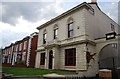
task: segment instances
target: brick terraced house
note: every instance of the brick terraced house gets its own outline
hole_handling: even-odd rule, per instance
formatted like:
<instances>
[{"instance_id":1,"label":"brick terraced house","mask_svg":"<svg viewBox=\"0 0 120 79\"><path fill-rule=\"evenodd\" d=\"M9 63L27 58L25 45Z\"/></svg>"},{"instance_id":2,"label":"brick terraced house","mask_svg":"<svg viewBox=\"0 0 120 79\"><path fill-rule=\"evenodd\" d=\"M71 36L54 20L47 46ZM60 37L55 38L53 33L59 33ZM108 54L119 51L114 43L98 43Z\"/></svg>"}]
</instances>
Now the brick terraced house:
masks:
<instances>
[{"instance_id":1,"label":"brick terraced house","mask_svg":"<svg viewBox=\"0 0 120 79\"><path fill-rule=\"evenodd\" d=\"M117 51L119 46L118 41L120 33L119 33L118 29L120 29L117 23L115 22L108 16L103 12L102 12L97 3L96 0L92 0L92 2L90 3L83 2L83 3L73 8L54 18L44 24L36 28L39 30L38 40L37 53L36 58L36 62L35 66L36 68L47 69L56 69L69 70L78 72L79 75L84 76L94 76L98 73L99 69L112 69L113 67L113 62L111 62L114 58L115 62L115 67L120 67L120 57L120 52Z\"/></svg>"},{"instance_id":2,"label":"brick terraced house","mask_svg":"<svg viewBox=\"0 0 120 79\"><path fill-rule=\"evenodd\" d=\"M34 67L35 65L35 58L36 54L35 50L37 49L38 33L36 32L33 33L29 36L26 37L21 40L17 41L16 42L11 44L11 45L6 47L3 49L2 50L2 55L3 53L2 60L3 66L7 66L5 65L11 66L15 66L30 67Z\"/></svg>"}]
</instances>

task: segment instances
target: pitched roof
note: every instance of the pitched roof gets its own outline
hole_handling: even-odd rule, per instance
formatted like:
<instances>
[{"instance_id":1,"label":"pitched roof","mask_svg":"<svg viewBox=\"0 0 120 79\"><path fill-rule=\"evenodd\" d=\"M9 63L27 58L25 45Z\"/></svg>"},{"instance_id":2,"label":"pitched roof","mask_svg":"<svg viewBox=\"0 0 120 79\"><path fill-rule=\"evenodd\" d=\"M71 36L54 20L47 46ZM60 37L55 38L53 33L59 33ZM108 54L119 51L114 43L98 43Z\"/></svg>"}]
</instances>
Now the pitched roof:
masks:
<instances>
[{"instance_id":1,"label":"pitched roof","mask_svg":"<svg viewBox=\"0 0 120 79\"><path fill-rule=\"evenodd\" d=\"M84 6L87 8L93 9L88 3L84 2L80 4L75 7L74 7L71 9L67 11L56 17L45 23L37 27L38 30L45 26L50 24L59 19L71 13L72 12L73 12L83 7Z\"/></svg>"}]
</instances>

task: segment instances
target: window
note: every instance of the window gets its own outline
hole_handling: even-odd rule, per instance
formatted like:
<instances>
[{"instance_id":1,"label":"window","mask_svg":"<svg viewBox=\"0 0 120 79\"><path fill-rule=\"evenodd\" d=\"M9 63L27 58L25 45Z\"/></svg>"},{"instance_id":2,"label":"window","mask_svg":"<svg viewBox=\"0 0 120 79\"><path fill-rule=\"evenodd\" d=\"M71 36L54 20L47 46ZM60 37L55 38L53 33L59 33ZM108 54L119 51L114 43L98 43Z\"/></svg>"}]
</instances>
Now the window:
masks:
<instances>
[{"instance_id":1,"label":"window","mask_svg":"<svg viewBox=\"0 0 120 79\"><path fill-rule=\"evenodd\" d=\"M54 39L57 39L58 37L58 26L56 24L54 27Z\"/></svg>"},{"instance_id":2,"label":"window","mask_svg":"<svg viewBox=\"0 0 120 79\"><path fill-rule=\"evenodd\" d=\"M46 38L47 34L45 29L43 35L43 44L46 44Z\"/></svg>"},{"instance_id":3,"label":"window","mask_svg":"<svg viewBox=\"0 0 120 79\"><path fill-rule=\"evenodd\" d=\"M25 40L24 45L24 51L26 48L27 40L26 42Z\"/></svg>"},{"instance_id":4,"label":"window","mask_svg":"<svg viewBox=\"0 0 120 79\"><path fill-rule=\"evenodd\" d=\"M22 49L22 44L21 42L19 49L20 52Z\"/></svg>"},{"instance_id":5,"label":"window","mask_svg":"<svg viewBox=\"0 0 120 79\"><path fill-rule=\"evenodd\" d=\"M14 51L14 47L12 45L12 51Z\"/></svg>"},{"instance_id":6,"label":"window","mask_svg":"<svg viewBox=\"0 0 120 79\"><path fill-rule=\"evenodd\" d=\"M54 39L57 39L58 37L58 29L54 29Z\"/></svg>"},{"instance_id":7,"label":"window","mask_svg":"<svg viewBox=\"0 0 120 79\"><path fill-rule=\"evenodd\" d=\"M68 20L68 38L71 37L73 37L73 20L74 19L70 18Z\"/></svg>"},{"instance_id":8,"label":"window","mask_svg":"<svg viewBox=\"0 0 120 79\"><path fill-rule=\"evenodd\" d=\"M41 56L40 65L45 65L45 53L41 53Z\"/></svg>"},{"instance_id":9,"label":"window","mask_svg":"<svg viewBox=\"0 0 120 79\"><path fill-rule=\"evenodd\" d=\"M74 48L70 48L72 49L65 49L65 66L76 66L76 49Z\"/></svg>"},{"instance_id":10,"label":"window","mask_svg":"<svg viewBox=\"0 0 120 79\"><path fill-rule=\"evenodd\" d=\"M11 52L11 49L9 47L8 49L8 54L12 53Z\"/></svg>"},{"instance_id":11,"label":"window","mask_svg":"<svg viewBox=\"0 0 120 79\"><path fill-rule=\"evenodd\" d=\"M16 52L18 49L18 45L16 45Z\"/></svg>"},{"instance_id":12,"label":"window","mask_svg":"<svg viewBox=\"0 0 120 79\"><path fill-rule=\"evenodd\" d=\"M115 28L113 24L111 22L111 31L113 31L114 33L115 29Z\"/></svg>"},{"instance_id":13,"label":"window","mask_svg":"<svg viewBox=\"0 0 120 79\"><path fill-rule=\"evenodd\" d=\"M114 44L111 44L113 48L117 48L117 43L112 43Z\"/></svg>"},{"instance_id":14,"label":"window","mask_svg":"<svg viewBox=\"0 0 120 79\"><path fill-rule=\"evenodd\" d=\"M17 58L16 61L17 63L21 63L21 58L22 58L21 54L17 54Z\"/></svg>"},{"instance_id":15,"label":"window","mask_svg":"<svg viewBox=\"0 0 120 79\"><path fill-rule=\"evenodd\" d=\"M26 52L23 52L22 56L22 60L25 64L26 55Z\"/></svg>"}]
</instances>

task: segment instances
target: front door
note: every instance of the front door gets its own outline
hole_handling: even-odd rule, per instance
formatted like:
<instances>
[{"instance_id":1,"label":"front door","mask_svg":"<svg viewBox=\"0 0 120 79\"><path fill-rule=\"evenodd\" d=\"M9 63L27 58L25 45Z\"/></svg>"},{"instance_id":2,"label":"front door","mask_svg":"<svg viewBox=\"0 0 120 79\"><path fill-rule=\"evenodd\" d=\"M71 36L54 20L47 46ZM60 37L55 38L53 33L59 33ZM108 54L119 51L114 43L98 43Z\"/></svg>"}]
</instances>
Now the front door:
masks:
<instances>
[{"instance_id":1,"label":"front door","mask_svg":"<svg viewBox=\"0 0 120 79\"><path fill-rule=\"evenodd\" d=\"M49 69L52 69L53 57L53 53L52 49L49 53Z\"/></svg>"}]
</instances>

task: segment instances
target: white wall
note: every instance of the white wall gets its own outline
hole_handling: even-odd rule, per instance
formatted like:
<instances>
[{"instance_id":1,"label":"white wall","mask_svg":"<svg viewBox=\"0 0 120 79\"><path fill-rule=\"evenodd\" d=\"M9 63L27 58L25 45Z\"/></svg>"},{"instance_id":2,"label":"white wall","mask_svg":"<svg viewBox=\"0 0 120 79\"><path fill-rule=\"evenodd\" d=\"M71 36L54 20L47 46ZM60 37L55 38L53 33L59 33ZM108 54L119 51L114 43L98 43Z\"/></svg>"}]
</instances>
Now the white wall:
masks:
<instances>
[{"instance_id":1,"label":"white wall","mask_svg":"<svg viewBox=\"0 0 120 79\"><path fill-rule=\"evenodd\" d=\"M116 23L105 14L99 10L97 6L95 5L97 4L91 4L91 5L94 9L95 14L93 15L89 12L86 10L85 17L85 29L87 34L89 35L90 39L94 39L98 38L105 37L105 34L108 33L112 32L111 29L111 22L115 27L115 32L119 33L118 32L118 27L117 23Z\"/></svg>"},{"instance_id":2,"label":"white wall","mask_svg":"<svg viewBox=\"0 0 120 79\"><path fill-rule=\"evenodd\" d=\"M64 40L68 38L68 28L67 21L69 17L72 17L74 21L74 37L82 35L86 34L85 33L85 20L84 22L85 18L84 15L85 9L81 9L79 10L74 13L72 13L68 15L65 17L64 17L61 19L47 26L46 26L39 30L39 34L38 47L42 45L43 43L43 32L46 28L47 32L47 42L53 41L53 28L56 23L58 26L58 40L61 40L59 41Z\"/></svg>"},{"instance_id":3,"label":"white wall","mask_svg":"<svg viewBox=\"0 0 120 79\"><path fill-rule=\"evenodd\" d=\"M101 44L98 44L98 41L94 40L94 39L98 38L105 37L105 34L111 32L111 22L116 28L117 26L118 25L107 16L99 10L95 4L91 4L91 6L93 6L95 13L93 16L88 10L84 8L77 10L77 11L70 14L58 20L53 23L49 24L49 25L42 28L39 31L38 48L37 48L39 51L39 47L43 45L43 32L46 28L47 32L47 42L49 42L53 41L53 28L56 23L58 26L58 40L62 42L59 44L64 46L62 46L56 49L51 47L52 51L53 49L54 55L55 55L53 68L57 69L57 68L69 70L76 70L80 71L79 74L82 74L87 76L94 75L98 73L98 57L100 49ZM89 43L88 47L91 54L94 53L98 53L94 56L95 60L95 61L92 60L89 65L90 65L87 70L86 55L85 51L86 49L86 45L84 44L78 44L78 41L84 40L88 39L89 39L95 42L96 42L96 46L90 45ZM68 66L70 67L65 66L65 49L69 49L67 48L76 48L76 66ZM81 40L81 37L77 39L76 38L70 39L68 39L68 30L67 21L69 17L72 17L74 21L74 37L77 37L82 35L85 36L84 38L83 36ZM38 67L41 65L39 64L40 58L40 52L37 52L37 56L38 55L36 59L37 62L36 67ZM44 66L44 68L48 68L48 60L46 60L46 66ZM72 42L77 42L77 44L76 45L72 43L73 44L69 45L67 44ZM46 54L47 52L47 56L49 52L49 49L47 49ZM115 28L115 31L118 32L118 30L119 29ZM85 38L86 36L87 35L88 35L87 38ZM65 46L62 44L66 44L66 46ZM45 47L41 48L44 49L44 48ZM102 45L104 45L103 43Z\"/></svg>"}]
</instances>

